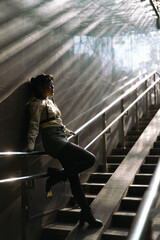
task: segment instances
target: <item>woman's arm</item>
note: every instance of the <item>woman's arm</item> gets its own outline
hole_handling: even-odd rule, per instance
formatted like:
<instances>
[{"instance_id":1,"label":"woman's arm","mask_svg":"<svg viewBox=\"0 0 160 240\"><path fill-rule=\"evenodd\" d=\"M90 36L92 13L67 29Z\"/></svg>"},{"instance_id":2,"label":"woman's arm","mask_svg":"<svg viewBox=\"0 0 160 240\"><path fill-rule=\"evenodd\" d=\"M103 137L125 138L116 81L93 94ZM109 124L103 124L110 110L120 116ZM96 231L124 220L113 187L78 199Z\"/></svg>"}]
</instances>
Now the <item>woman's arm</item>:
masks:
<instances>
[{"instance_id":1,"label":"woman's arm","mask_svg":"<svg viewBox=\"0 0 160 240\"><path fill-rule=\"evenodd\" d=\"M31 102L30 105L30 121L28 133L28 147L27 145L28 151L32 151L33 150L35 146L35 142L39 132L39 128L41 115L41 104L38 102Z\"/></svg>"}]
</instances>

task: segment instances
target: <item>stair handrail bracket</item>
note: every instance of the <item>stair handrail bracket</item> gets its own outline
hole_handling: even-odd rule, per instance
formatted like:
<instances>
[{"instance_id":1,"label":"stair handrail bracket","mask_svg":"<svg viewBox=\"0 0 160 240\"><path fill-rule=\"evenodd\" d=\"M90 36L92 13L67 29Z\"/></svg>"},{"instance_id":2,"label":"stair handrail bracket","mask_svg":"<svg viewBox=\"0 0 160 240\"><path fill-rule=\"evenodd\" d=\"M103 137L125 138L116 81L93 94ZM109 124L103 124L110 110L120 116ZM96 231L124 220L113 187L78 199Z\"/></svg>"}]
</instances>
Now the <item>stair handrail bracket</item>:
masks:
<instances>
[{"instance_id":1,"label":"stair handrail bracket","mask_svg":"<svg viewBox=\"0 0 160 240\"><path fill-rule=\"evenodd\" d=\"M151 236L148 236L148 234L151 234L151 224L150 219L152 210L154 207L157 201L159 195L160 183L160 177L159 179L160 173L160 159L159 157L158 163L150 184L148 190L146 191L138 209L138 211L135 217L131 226L131 229L127 238L127 240L140 240L151 239Z\"/></svg>"}]
</instances>

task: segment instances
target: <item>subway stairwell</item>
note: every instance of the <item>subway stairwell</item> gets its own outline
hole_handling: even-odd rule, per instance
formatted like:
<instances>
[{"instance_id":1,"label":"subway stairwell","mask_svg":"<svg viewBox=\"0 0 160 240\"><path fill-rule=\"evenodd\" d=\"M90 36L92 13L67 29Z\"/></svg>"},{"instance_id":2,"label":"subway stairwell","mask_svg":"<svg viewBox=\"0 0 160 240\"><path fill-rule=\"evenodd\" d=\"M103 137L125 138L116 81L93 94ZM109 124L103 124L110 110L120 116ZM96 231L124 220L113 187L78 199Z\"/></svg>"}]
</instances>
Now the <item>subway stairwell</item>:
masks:
<instances>
[{"instance_id":1,"label":"subway stairwell","mask_svg":"<svg viewBox=\"0 0 160 240\"><path fill-rule=\"evenodd\" d=\"M158 155L160 155L160 137L158 137L153 147L148 154L136 175L135 174L134 180L126 190L126 193L121 200L119 205L116 210L113 214L109 225L108 226L107 230L104 231L101 237L101 240L122 240L126 239L132 222L136 214L139 205L145 192L148 187L157 163L158 159ZM107 172L103 173L101 165L97 170L97 172L92 173L89 178L87 182L82 184L84 188L87 199L90 205L102 189L110 178L114 172L120 165L123 160L126 156L137 140L158 110L160 106L151 106L147 115L139 119L139 124L132 127L132 128L127 134L125 138L125 149L121 148L120 144L117 145L117 148L113 149L111 153L107 158ZM49 240L53 239L64 240L73 229L78 221L79 217L80 210L73 198L71 195L68 205L64 208L58 211L57 216L56 222L44 227L43 232L43 240Z\"/></svg>"}]
</instances>

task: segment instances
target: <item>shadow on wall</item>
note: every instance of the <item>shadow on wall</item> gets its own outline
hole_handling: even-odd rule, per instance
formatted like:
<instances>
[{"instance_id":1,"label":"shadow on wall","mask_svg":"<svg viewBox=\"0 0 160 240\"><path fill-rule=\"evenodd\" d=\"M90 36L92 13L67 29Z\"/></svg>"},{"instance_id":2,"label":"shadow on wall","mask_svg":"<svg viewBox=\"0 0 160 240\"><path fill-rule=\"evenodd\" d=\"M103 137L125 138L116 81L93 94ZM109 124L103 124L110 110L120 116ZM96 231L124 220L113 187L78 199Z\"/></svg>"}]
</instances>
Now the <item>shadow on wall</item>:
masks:
<instances>
[{"instance_id":1,"label":"shadow on wall","mask_svg":"<svg viewBox=\"0 0 160 240\"><path fill-rule=\"evenodd\" d=\"M23 84L18 88L7 98L1 103L0 104L0 140L1 138L0 145L0 151L22 151L25 147L27 143L27 134L29 122L29 107L27 104L29 100L30 96L30 92L29 87L27 82Z\"/></svg>"},{"instance_id":2,"label":"shadow on wall","mask_svg":"<svg viewBox=\"0 0 160 240\"><path fill-rule=\"evenodd\" d=\"M26 105L29 99L30 94L28 83L26 83L17 88L13 93L2 102L0 104L0 140L0 151L21 151L25 147L27 138L26 139L29 120L29 113L27 105ZM12 182L7 184L0 184L0 191L3 196L0 200L0 233L1 239L20 239L21 229L21 187L20 182L16 183ZM19 177L21 174L21 163L18 158L9 157L7 158L1 158L0 171L0 179L3 179L11 177Z\"/></svg>"}]
</instances>

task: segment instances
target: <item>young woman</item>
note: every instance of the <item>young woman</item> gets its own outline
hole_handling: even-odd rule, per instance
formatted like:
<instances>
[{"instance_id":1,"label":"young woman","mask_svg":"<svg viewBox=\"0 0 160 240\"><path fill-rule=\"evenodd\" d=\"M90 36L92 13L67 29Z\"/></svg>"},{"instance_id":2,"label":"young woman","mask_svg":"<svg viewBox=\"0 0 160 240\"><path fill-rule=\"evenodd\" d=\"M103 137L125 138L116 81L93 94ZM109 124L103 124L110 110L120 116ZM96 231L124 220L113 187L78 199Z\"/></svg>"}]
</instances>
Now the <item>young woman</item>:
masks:
<instances>
[{"instance_id":1,"label":"young woman","mask_svg":"<svg viewBox=\"0 0 160 240\"><path fill-rule=\"evenodd\" d=\"M57 183L61 181L65 181L68 179L70 183L72 193L79 205L81 209L80 216L80 226L84 226L84 222L88 222L90 226L98 227L102 227L102 222L94 217L85 197L83 189L81 185L80 180L78 174L83 171L89 168L94 164L95 160L95 156L91 153L85 150L79 146L74 144L67 141L67 137L75 133L74 132L66 128L63 124L61 117L61 113L54 101L48 99L54 95L54 80L52 75L42 74L34 78L31 78L30 84L33 92L33 97L30 102L30 122L28 134L28 145L27 149L31 152L34 148L36 138L40 130L45 151L54 158L58 159L64 169L48 168L48 178L46 182L46 195L49 196L51 195L51 187Z\"/></svg>"}]
</instances>

